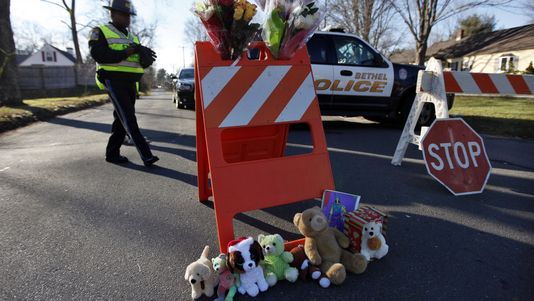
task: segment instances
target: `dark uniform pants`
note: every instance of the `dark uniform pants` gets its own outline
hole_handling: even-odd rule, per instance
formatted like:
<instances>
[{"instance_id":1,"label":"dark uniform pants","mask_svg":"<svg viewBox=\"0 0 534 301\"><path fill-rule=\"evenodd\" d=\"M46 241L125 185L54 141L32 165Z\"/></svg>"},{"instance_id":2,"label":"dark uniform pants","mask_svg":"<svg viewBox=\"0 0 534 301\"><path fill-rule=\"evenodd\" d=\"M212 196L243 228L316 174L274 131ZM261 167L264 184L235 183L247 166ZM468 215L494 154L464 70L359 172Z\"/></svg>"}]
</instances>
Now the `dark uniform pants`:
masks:
<instances>
[{"instance_id":1,"label":"dark uniform pants","mask_svg":"<svg viewBox=\"0 0 534 301\"><path fill-rule=\"evenodd\" d=\"M114 108L113 116L114 120L112 124L111 135L107 143L106 154L106 158L117 158L120 154L120 148L124 141L126 133L130 136L140 155L142 160L145 161L153 156L148 144L142 135L138 126L135 114L136 86L136 82L113 80L106 80L105 85L107 89Z\"/></svg>"}]
</instances>

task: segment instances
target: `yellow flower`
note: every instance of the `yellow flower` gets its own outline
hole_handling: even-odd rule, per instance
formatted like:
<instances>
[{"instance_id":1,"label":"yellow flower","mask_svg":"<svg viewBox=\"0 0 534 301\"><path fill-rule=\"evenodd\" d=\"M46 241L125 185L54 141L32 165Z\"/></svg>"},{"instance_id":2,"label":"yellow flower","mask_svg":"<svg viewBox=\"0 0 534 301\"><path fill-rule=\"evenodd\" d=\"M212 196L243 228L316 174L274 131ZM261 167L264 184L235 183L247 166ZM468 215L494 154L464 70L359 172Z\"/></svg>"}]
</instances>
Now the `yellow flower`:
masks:
<instances>
[{"instance_id":1,"label":"yellow flower","mask_svg":"<svg viewBox=\"0 0 534 301\"><path fill-rule=\"evenodd\" d=\"M234 12L233 19L237 21L238 20L242 19L244 13L244 9L240 6L236 6L238 7L235 7Z\"/></svg>"},{"instance_id":2,"label":"yellow flower","mask_svg":"<svg viewBox=\"0 0 534 301\"><path fill-rule=\"evenodd\" d=\"M248 22L253 18L256 13L256 5L252 4L251 4L247 2L247 4L245 12L243 19Z\"/></svg>"}]
</instances>

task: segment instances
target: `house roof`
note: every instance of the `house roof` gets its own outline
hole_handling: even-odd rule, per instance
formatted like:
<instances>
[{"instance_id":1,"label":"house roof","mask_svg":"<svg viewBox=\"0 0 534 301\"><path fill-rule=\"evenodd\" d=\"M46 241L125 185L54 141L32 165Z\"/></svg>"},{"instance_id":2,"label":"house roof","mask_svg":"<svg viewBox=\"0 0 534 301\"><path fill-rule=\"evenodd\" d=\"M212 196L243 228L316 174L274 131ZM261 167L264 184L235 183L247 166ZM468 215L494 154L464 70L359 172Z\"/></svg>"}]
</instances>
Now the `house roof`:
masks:
<instances>
[{"instance_id":1,"label":"house roof","mask_svg":"<svg viewBox=\"0 0 534 301\"><path fill-rule=\"evenodd\" d=\"M61 50L54 46L49 44L50 46L56 50L61 53L68 59L74 63L76 63L76 59L73 55L66 51Z\"/></svg>"},{"instance_id":2,"label":"house roof","mask_svg":"<svg viewBox=\"0 0 534 301\"><path fill-rule=\"evenodd\" d=\"M16 54L16 64L19 65L25 60L32 55L30 54Z\"/></svg>"},{"instance_id":3,"label":"house roof","mask_svg":"<svg viewBox=\"0 0 534 301\"><path fill-rule=\"evenodd\" d=\"M391 61L398 63L405 64L414 63L416 55L415 49L410 49L399 53L396 53L390 56ZM444 48L449 47L459 42L454 39L449 39L451 40L440 41L433 44L428 48L426 54L426 59L436 55L437 52Z\"/></svg>"},{"instance_id":4,"label":"house roof","mask_svg":"<svg viewBox=\"0 0 534 301\"><path fill-rule=\"evenodd\" d=\"M436 58L441 59L454 58L479 54L495 53L530 49L534 49L534 24L531 24L523 26L495 31L488 33L482 33L470 36L448 47L442 49L435 53Z\"/></svg>"},{"instance_id":5,"label":"house roof","mask_svg":"<svg viewBox=\"0 0 534 301\"><path fill-rule=\"evenodd\" d=\"M529 49L534 49L534 24L530 24L523 26L517 27L490 32L477 34L458 41L454 38L449 40L437 42L429 47L426 54L426 58L434 57L438 59L447 59L480 54L507 52ZM411 63L415 62L415 50L408 50L403 52L394 54L390 58L393 62L402 63Z\"/></svg>"},{"instance_id":6,"label":"house roof","mask_svg":"<svg viewBox=\"0 0 534 301\"><path fill-rule=\"evenodd\" d=\"M392 54L389 58L392 62L403 64L415 63L415 50L413 49L409 49L411 50L407 50L400 52Z\"/></svg>"}]
</instances>

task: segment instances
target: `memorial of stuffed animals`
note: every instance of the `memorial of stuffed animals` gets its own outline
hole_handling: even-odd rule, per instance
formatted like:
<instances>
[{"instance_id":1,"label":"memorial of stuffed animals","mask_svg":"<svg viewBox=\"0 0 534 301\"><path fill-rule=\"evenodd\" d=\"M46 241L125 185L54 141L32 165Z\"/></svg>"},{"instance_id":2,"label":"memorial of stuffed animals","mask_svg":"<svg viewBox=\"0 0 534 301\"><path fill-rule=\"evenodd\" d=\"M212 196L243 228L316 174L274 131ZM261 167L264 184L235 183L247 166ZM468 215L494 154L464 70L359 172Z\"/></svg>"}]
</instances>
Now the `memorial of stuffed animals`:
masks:
<instances>
[{"instance_id":1,"label":"memorial of stuffed animals","mask_svg":"<svg viewBox=\"0 0 534 301\"><path fill-rule=\"evenodd\" d=\"M210 246L198 246L199 258L191 258L184 277L191 286L191 298L196 299L205 296L219 300L233 300L242 295L254 297L270 289L276 289L276 284L281 281L293 282L312 281L322 288L336 289L352 274L361 274L373 267L373 262L386 256L389 248L385 238L388 221L387 214L371 206L360 206L360 196L340 192L335 189L308 58L304 45L317 29L325 12L314 0L300 0L296 1L272 0L250 2L246 0L204 0L196 3L193 10L200 19L210 38L210 43L197 42L195 57L195 70L197 112L197 142L199 181L199 199L206 200L210 196L217 205L215 209L220 250L210 250ZM301 234L302 240L288 241L278 233L266 233L256 236L234 237L231 218L239 212L299 202L309 199L323 200L321 207L315 206L294 214L293 223L295 231ZM310 154L285 158L283 152L289 123L309 123L316 149ZM238 112L221 116L224 102L232 102L230 90L241 90L241 101L247 105ZM258 77L259 87L249 87L234 78ZM242 187L258 197L253 201L244 200L236 191ZM296 177L307 179L299 186L292 181ZM256 16L262 11L263 22ZM312 168L320 172L309 173Z\"/></svg>"}]
</instances>

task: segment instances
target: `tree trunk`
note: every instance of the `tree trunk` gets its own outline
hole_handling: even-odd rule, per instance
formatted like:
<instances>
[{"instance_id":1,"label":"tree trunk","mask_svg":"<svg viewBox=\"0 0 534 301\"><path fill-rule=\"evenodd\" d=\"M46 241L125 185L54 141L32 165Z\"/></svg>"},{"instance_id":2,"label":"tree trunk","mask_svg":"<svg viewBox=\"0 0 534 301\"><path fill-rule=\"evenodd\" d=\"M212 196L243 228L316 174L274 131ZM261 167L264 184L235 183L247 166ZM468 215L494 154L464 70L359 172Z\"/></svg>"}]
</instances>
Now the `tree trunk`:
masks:
<instances>
[{"instance_id":1,"label":"tree trunk","mask_svg":"<svg viewBox=\"0 0 534 301\"><path fill-rule=\"evenodd\" d=\"M0 106L7 105L13 105L22 104L22 100L18 83L17 75L16 52L10 20L10 0L0 0Z\"/></svg>"},{"instance_id":2,"label":"tree trunk","mask_svg":"<svg viewBox=\"0 0 534 301\"><path fill-rule=\"evenodd\" d=\"M427 43L425 42L417 42L416 45L416 59L415 64L420 66L424 66L426 55L427 47Z\"/></svg>"},{"instance_id":3,"label":"tree trunk","mask_svg":"<svg viewBox=\"0 0 534 301\"><path fill-rule=\"evenodd\" d=\"M76 64L79 65L83 64L83 61L81 53L78 39L75 12L75 0L71 0L71 6L69 12L71 24L71 32L73 40L76 56Z\"/></svg>"}]
</instances>

